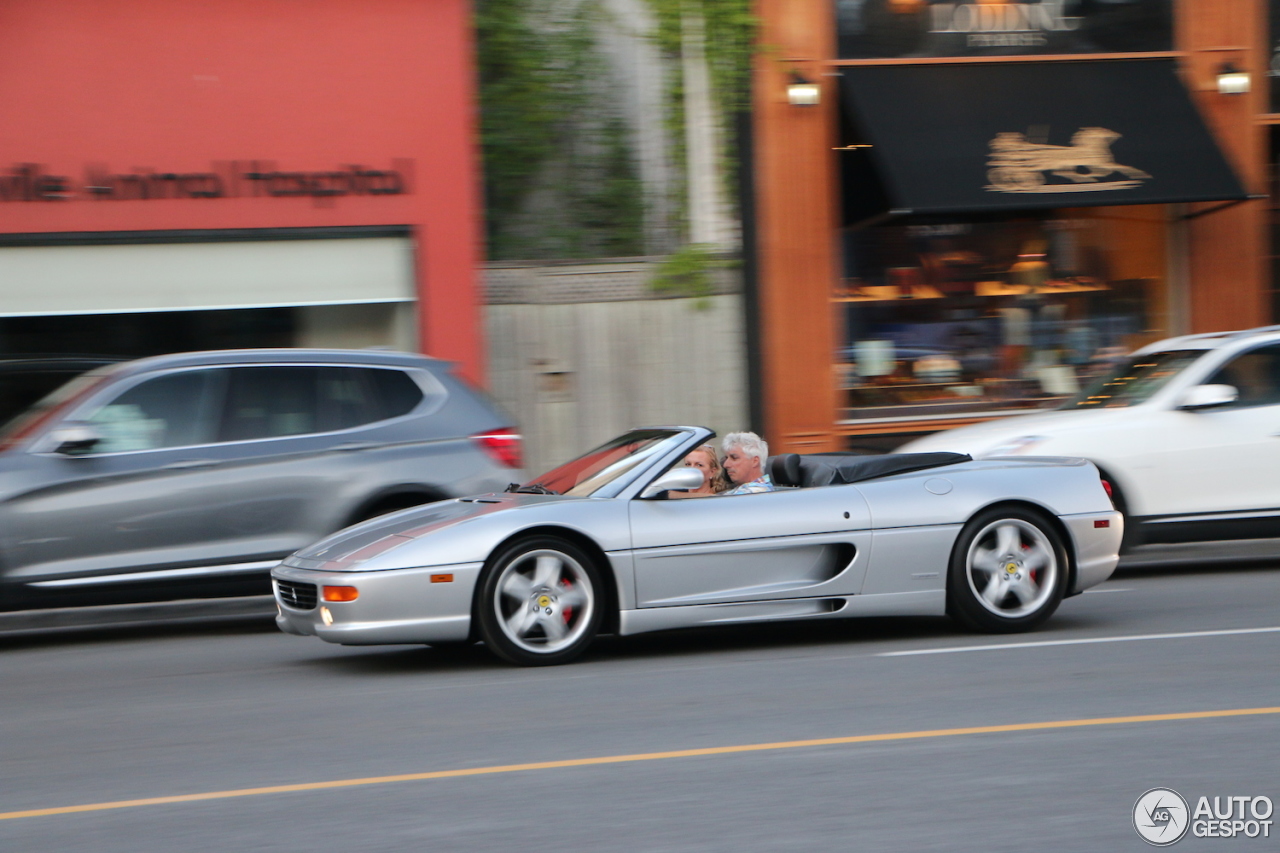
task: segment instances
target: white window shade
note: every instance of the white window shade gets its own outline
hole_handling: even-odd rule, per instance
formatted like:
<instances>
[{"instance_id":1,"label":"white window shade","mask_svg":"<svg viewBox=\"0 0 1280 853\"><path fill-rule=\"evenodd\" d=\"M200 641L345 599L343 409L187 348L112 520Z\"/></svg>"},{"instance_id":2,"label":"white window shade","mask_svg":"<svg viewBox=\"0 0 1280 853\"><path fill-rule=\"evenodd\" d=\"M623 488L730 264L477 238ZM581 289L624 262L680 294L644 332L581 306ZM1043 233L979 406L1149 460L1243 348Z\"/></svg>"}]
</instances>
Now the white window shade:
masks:
<instances>
[{"instance_id":1,"label":"white window shade","mask_svg":"<svg viewBox=\"0 0 1280 853\"><path fill-rule=\"evenodd\" d=\"M406 237L135 245L0 247L0 316L60 315L372 303L413 302L416 296L412 240Z\"/></svg>"}]
</instances>

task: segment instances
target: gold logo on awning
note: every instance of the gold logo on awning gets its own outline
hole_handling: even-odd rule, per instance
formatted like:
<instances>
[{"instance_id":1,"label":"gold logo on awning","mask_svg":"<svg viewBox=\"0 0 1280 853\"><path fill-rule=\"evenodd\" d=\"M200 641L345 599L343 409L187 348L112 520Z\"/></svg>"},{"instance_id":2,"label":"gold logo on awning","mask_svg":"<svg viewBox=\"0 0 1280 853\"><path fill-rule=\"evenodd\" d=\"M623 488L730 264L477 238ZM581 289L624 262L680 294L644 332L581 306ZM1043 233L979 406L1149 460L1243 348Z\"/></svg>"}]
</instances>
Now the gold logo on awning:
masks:
<instances>
[{"instance_id":1,"label":"gold logo on awning","mask_svg":"<svg viewBox=\"0 0 1280 853\"><path fill-rule=\"evenodd\" d=\"M1141 170L1115 162L1109 146L1122 135L1104 128L1090 127L1078 129L1072 137L1070 145L1064 146L1030 142L1024 133L1011 132L1001 133L991 140L987 174L990 184L984 188L989 191L1011 193L1045 193L1078 192L1127 189L1136 187L1151 176Z\"/></svg>"}]
</instances>

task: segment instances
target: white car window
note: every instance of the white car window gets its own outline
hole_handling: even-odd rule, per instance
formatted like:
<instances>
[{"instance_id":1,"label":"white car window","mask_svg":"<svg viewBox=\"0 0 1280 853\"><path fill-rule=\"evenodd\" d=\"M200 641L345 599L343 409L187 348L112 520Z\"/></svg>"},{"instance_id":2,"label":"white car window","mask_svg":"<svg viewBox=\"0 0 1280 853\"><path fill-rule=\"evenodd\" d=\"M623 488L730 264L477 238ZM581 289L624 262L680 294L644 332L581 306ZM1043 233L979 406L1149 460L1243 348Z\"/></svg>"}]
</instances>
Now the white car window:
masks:
<instances>
[{"instance_id":1,"label":"white car window","mask_svg":"<svg viewBox=\"0 0 1280 853\"><path fill-rule=\"evenodd\" d=\"M1234 386L1240 394L1233 406L1244 407L1280 404L1280 345L1270 345L1245 352L1223 366L1208 379L1205 384L1220 384Z\"/></svg>"},{"instance_id":2,"label":"white car window","mask_svg":"<svg viewBox=\"0 0 1280 853\"><path fill-rule=\"evenodd\" d=\"M1205 350L1177 350L1134 356L1118 364L1078 395L1062 405L1061 409L1078 409L1127 407L1144 402L1156 393L1171 379L1205 354Z\"/></svg>"}]
</instances>

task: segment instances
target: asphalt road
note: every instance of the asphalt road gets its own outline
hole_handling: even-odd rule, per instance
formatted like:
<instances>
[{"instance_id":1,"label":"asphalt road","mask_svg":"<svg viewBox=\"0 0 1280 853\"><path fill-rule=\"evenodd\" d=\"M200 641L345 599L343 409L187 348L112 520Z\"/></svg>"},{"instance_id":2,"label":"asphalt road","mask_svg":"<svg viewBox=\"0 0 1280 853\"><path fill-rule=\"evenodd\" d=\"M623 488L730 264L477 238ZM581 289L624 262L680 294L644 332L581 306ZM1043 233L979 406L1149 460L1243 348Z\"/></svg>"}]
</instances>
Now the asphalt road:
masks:
<instances>
[{"instance_id":1,"label":"asphalt road","mask_svg":"<svg viewBox=\"0 0 1280 853\"><path fill-rule=\"evenodd\" d=\"M1133 803L1149 788L1168 786L1189 799L1263 795L1280 800L1280 567L1199 568L1130 570L1064 605L1044 630L1011 638L963 634L944 620L873 620L694 631L601 641L582 663L531 671L500 664L481 648L447 651L416 647L346 648L280 634L261 619L0 635L0 851L131 853L158 851L734 851L1114 851L1150 849L1132 828ZM1184 837L1177 850L1280 850L1279 813L1269 839ZM211 793L208 799L100 808L100 804ZM342 784L281 791L263 789L325 782ZM1222 717L1202 712L1271 709ZM468 776L439 773L475 768L491 771ZM80 812L23 813L88 805ZM771 745L682 755L680 751Z\"/></svg>"}]
</instances>

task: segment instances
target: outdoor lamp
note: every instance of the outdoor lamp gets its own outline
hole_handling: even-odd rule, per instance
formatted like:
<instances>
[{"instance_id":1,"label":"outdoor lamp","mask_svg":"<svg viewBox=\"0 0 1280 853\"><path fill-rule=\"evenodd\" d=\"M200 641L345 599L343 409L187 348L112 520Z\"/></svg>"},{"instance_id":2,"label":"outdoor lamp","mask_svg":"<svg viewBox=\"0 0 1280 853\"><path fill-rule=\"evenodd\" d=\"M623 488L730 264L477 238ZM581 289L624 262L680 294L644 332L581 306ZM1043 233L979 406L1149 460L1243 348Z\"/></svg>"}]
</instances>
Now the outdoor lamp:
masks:
<instances>
[{"instance_id":1,"label":"outdoor lamp","mask_svg":"<svg viewBox=\"0 0 1280 853\"><path fill-rule=\"evenodd\" d=\"M814 106L820 103L820 85L809 80L798 72L792 72L791 79L787 87L787 94L789 103L794 106Z\"/></svg>"},{"instance_id":2,"label":"outdoor lamp","mask_svg":"<svg viewBox=\"0 0 1280 853\"><path fill-rule=\"evenodd\" d=\"M1249 73L1238 68L1232 63L1228 62L1221 66L1217 75L1217 86L1220 94L1229 95L1235 95L1249 93L1251 86L1251 78Z\"/></svg>"}]
</instances>

